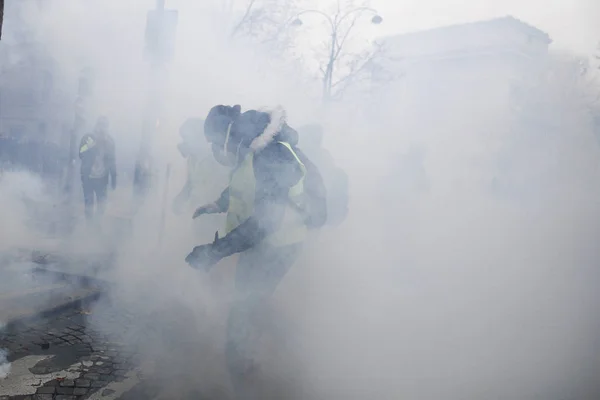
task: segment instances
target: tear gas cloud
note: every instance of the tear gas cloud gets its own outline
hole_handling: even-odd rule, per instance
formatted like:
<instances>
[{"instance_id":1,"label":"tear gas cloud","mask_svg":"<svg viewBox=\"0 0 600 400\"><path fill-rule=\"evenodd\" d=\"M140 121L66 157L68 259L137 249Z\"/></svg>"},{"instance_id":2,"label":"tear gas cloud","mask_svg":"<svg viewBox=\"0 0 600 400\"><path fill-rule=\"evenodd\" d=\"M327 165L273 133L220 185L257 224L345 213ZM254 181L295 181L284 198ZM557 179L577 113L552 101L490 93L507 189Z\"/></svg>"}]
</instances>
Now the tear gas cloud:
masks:
<instances>
[{"instance_id":1,"label":"tear gas cloud","mask_svg":"<svg viewBox=\"0 0 600 400\"><path fill-rule=\"evenodd\" d=\"M169 1L166 6L180 10L175 59L168 67L164 109L154 147L160 177L156 190L135 218L134 233L123 245L113 277L118 282L107 301L99 302L89 321L122 342L137 346L156 373L167 381L182 380L209 392L227 386L221 354L233 261L227 260L207 278L182 261L193 246L211 240L218 218L199 226L188 217L170 214L170 202L183 185L186 164L177 151L179 125L188 117L204 117L212 104L241 104L243 109L284 104L293 127L316 122L325 126L324 145L349 176L351 201L349 216L341 227L325 229L311 241L274 296L273 308L289 346L265 352L262 366L274 385L294 383L310 392L298 398L463 399L467 398L594 399L600 394L596 381L599 365L597 341L600 318L596 315L598 270L599 154L589 100L598 92L589 75L579 74L574 54L550 52L518 86L525 94L510 97L505 89L514 82L501 59L486 59L475 65L462 61L424 69L400 62L402 78L377 95L357 88L343 100L327 107L315 99L319 85L297 73L299 64L275 56L247 36L228 41L229 23L219 2ZM92 66L96 77L95 91L88 108L90 122L99 114L109 115L120 164L133 166L139 145L143 110L148 93L149 69L142 56L146 12L154 2L137 0L76 2L57 0L42 5L32 2L21 7L25 21L58 66L57 82L73 94L81 67ZM168 188L169 208L163 240L158 242L165 165L173 168ZM110 201L115 208L120 197L117 192ZM117 307L119 316L104 311Z\"/></svg>"}]
</instances>

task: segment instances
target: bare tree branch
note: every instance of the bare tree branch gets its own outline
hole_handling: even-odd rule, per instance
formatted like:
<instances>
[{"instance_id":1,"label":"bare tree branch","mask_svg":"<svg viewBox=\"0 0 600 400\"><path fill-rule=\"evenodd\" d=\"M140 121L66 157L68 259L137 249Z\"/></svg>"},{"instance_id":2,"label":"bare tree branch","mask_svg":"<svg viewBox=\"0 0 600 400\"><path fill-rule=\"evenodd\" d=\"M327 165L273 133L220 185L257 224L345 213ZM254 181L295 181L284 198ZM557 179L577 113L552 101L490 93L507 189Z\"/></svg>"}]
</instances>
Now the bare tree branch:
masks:
<instances>
[{"instance_id":1,"label":"bare tree branch","mask_svg":"<svg viewBox=\"0 0 600 400\"><path fill-rule=\"evenodd\" d=\"M346 81L354 79L354 77L365 70L375 58L382 54L382 47L379 43L374 43L375 49L364 54L362 56L356 57L349 63L350 71L346 76L336 81L332 86L337 86Z\"/></svg>"},{"instance_id":2,"label":"bare tree branch","mask_svg":"<svg viewBox=\"0 0 600 400\"><path fill-rule=\"evenodd\" d=\"M358 17L357 17L352 20L352 21L350 25L343 36L341 40L338 41L337 50L335 51L334 60L337 60L339 56L340 55L345 43L354 27L357 21Z\"/></svg>"},{"instance_id":3,"label":"bare tree branch","mask_svg":"<svg viewBox=\"0 0 600 400\"><path fill-rule=\"evenodd\" d=\"M245 23L246 23L248 19L251 14L253 7L256 2L256 0L250 0L246 8L246 10L243 16L236 26L233 29L230 36L234 37Z\"/></svg>"},{"instance_id":4,"label":"bare tree branch","mask_svg":"<svg viewBox=\"0 0 600 400\"><path fill-rule=\"evenodd\" d=\"M347 89L350 85L357 82L361 76L372 64L373 60L377 58L381 53L382 47L376 43L376 49L368 53L364 56L354 60L354 61L350 67L350 71L342 78L332 84L332 88L337 88L335 97L339 98Z\"/></svg>"}]
</instances>

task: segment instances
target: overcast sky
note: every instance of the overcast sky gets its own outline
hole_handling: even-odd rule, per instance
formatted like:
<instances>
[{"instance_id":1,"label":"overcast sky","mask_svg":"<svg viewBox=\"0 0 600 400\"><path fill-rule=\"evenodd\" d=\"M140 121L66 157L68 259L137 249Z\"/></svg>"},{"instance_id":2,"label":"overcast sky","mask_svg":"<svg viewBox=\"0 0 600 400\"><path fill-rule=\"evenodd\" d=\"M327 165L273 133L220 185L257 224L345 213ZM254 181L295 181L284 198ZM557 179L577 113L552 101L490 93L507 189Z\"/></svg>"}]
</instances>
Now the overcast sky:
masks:
<instances>
[{"instance_id":1,"label":"overcast sky","mask_svg":"<svg viewBox=\"0 0 600 400\"><path fill-rule=\"evenodd\" d=\"M386 22L378 28L384 35L402 32L416 31L441 26L511 15L545 31L554 39L554 48L568 48L577 52L588 53L593 50L600 39L600 0L372 0L371 4L380 11Z\"/></svg>"}]
</instances>

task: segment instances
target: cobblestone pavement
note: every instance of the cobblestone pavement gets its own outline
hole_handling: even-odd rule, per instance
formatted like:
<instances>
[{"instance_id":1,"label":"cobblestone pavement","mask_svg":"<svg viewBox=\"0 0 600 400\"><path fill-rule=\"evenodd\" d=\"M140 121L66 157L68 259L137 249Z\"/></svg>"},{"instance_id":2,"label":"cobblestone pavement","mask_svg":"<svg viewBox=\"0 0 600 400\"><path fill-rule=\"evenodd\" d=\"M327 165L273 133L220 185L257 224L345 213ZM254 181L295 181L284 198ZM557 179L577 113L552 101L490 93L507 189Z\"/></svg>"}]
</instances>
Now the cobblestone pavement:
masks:
<instances>
[{"instance_id":1,"label":"cobblestone pavement","mask_svg":"<svg viewBox=\"0 0 600 400\"><path fill-rule=\"evenodd\" d=\"M183 329L183 335L156 328L157 323L140 326L139 319L127 326L127 321L135 320L132 316L110 307L93 307L90 316L87 311L77 310L66 311L50 319L7 331L0 331L0 400L76 400L80 399L105 400L229 400L227 392L219 382L223 381L224 366L220 360L212 361L216 354L223 353L212 345L202 347L199 343L199 330ZM110 325L110 335L101 332L97 325ZM116 333L116 325L126 334L126 338ZM6 353L8 364L3 365L2 352ZM142 344L134 344L132 338L141 339ZM156 322L157 317L152 315L148 320ZM157 340L163 335L167 336L169 340ZM144 348L144 352L137 352L138 345ZM180 312L173 311L171 315L181 316Z\"/></svg>"},{"instance_id":2,"label":"cobblestone pavement","mask_svg":"<svg viewBox=\"0 0 600 400\"><path fill-rule=\"evenodd\" d=\"M11 364L7 376L0 380L0 399L65 400L88 398L114 399L133 387L140 381L139 370L139 357L121 345L111 342L108 337L88 327L86 323L86 315L80 311L69 311L50 320L0 333L0 348L8 354L7 361Z\"/></svg>"},{"instance_id":3,"label":"cobblestone pavement","mask_svg":"<svg viewBox=\"0 0 600 400\"><path fill-rule=\"evenodd\" d=\"M96 304L90 311L71 310L43 321L9 331L0 331L0 400L76 400L80 399L109 400L229 400L228 376L224 367L224 341L221 342L223 326L202 327L194 323L194 319L182 309L172 305L145 316L127 315L126 311L108 305L100 306ZM10 370L3 367L2 351L6 352ZM110 330L110 335L105 334L104 329Z\"/></svg>"}]
</instances>

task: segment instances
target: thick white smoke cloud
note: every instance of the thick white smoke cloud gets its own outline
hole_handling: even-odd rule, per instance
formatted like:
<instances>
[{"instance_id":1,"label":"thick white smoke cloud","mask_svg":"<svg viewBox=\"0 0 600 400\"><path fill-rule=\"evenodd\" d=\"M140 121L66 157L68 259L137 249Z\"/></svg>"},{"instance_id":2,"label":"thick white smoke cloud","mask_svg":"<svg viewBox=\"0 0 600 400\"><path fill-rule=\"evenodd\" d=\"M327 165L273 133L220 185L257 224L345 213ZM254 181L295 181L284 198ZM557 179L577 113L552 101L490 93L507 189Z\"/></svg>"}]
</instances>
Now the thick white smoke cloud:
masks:
<instances>
[{"instance_id":1,"label":"thick white smoke cloud","mask_svg":"<svg viewBox=\"0 0 600 400\"><path fill-rule=\"evenodd\" d=\"M155 150L163 165L171 161L180 182L184 164L176 152L178 126L189 116L203 116L214 103L241 103L244 108L284 103L295 127L325 114L325 145L350 175L352 201L349 218L339 229L325 229L308 249L275 294L274 310L288 340L287 359L267 351L265 374L300 382L310 394L302 398L417 398L421 399L510 398L595 398L598 361L595 346L600 320L595 315L598 250L598 151L588 114L576 108L577 102L566 98L562 75L532 91L533 101L545 103L542 111L530 111L539 121L552 125L536 131L515 130L506 110L487 100L494 94L488 86L434 96L425 82L379 103L363 104L357 98L324 111L294 79L261 55L250 41L231 43L216 35L210 10L182 0L173 5L181 10L176 59L170 68L165 117ZM233 260L207 278L187 267L182 259L200 239L194 237L188 217L169 216L164 241L158 247L160 196L155 196L136 217L134 237L124 245L114 277L118 283L111 294L111 304L101 302L90 321L125 343L138 346L165 380L181 380L209 391L227 385L222 356L224 319L231 282ZM142 58L144 14L153 4L149 1L90 2L78 3L56 0L50 7L29 10L29 19L60 65L65 86L76 82L80 67L91 64L98 73L97 90L91 113L110 115L120 157L133 163L138 145L141 115L147 89L147 68ZM429 181L429 192L402 188L400 158L414 143L424 149L423 167ZM106 306L117 307L126 317L124 321L105 319L99 311ZM493 188L494 177L507 189L498 195ZM173 182L170 199L179 188ZM305 364L296 369L296 357ZM560 69L563 61L550 61Z\"/></svg>"}]
</instances>

